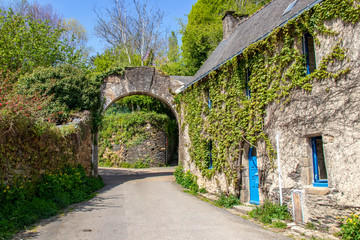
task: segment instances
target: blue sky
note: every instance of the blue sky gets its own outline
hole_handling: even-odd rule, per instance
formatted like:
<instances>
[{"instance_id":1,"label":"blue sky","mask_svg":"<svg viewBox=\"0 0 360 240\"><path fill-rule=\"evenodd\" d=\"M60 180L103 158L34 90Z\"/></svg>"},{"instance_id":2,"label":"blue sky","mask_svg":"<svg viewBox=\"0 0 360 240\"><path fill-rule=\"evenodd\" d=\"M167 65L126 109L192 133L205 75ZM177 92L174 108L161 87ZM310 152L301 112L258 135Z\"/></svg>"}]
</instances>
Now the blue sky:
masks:
<instances>
[{"instance_id":1,"label":"blue sky","mask_svg":"<svg viewBox=\"0 0 360 240\"><path fill-rule=\"evenodd\" d=\"M87 29L89 38L88 45L94 49L94 53L103 51L105 46L105 42L95 36L94 31L94 27L96 24L96 15L94 12L94 8L99 9L103 9L108 8L112 6L112 0L37 0L38 3L43 4L51 4L56 11L64 18L75 18ZM176 31L179 27L176 18L181 18L185 20L187 19L185 15L189 14L192 6L198 0L152 0L152 3L156 3L159 8L165 12L164 24L170 31L172 30Z\"/></svg>"}]
</instances>

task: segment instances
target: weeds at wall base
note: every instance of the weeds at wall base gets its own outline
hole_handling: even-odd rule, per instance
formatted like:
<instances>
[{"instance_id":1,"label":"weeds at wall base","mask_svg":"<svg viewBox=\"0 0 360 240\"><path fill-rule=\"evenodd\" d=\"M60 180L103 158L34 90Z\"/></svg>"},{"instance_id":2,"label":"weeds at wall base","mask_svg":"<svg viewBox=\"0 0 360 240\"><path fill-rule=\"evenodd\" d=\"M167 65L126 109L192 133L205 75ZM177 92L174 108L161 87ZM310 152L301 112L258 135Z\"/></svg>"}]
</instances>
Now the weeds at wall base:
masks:
<instances>
[{"instance_id":1,"label":"weeds at wall base","mask_svg":"<svg viewBox=\"0 0 360 240\"><path fill-rule=\"evenodd\" d=\"M288 220L292 219L290 214L287 210L287 206L285 205L281 205L267 201L262 205L257 207L256 208L249 212L249 216L255 219L260 221L260 222L269 224L273 223L273 220Z\"/></svg>"},{"instance_id":2,"label":"weeds at wall base","mask_svg":"<svg viewBox=\"0 0 360 240\"><path fill-rule=\"evenodd\" d=\"M200 193L205 194L203 193L207 193L206 189L202 188L199 187L197 183L197 177L194 175L189 172L191 171L184 172L183 167L182 166L178 166L175 170L174 177L175 175L175 181L182 186L182 187L188 189L183 192L189 193L195 196L196 196ZM222 194L217 201L212 201L206 198L202 198L202 200L204 200L213 204L216 206L221 207L230 208L235 205L241 205L240 201L236 196L232 195L228 195Z\"/></svg>"},{"instance_id":3,"label":"weeds at wall base","mask_svg":"<svg viewBox=\"0 0 360 240\"><path fill-rule=\"evenodd\" d=\"M72 204L84 201L94 197L94 191L102 188L104 184L101 178L87 177L84 168L80 165L77 167L68 167L57 173L50 173L44 174L39 180L32 182L19 182L15 185L11 186L0 185L0 203L2 207L0 209L0 239L9 239L19 230L25 229L41 219L50 217L55 215L62 209Z\"/></svg>"}]
</instances>

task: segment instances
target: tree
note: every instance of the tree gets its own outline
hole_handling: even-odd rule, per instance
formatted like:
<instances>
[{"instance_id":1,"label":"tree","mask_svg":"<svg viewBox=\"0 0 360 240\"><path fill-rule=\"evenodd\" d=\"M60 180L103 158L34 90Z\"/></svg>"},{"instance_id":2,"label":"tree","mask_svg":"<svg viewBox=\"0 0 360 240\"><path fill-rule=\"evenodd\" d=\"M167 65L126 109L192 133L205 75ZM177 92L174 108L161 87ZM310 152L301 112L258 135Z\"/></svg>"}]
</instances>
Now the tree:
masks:
<instances>
[{"instance_id":1,"label":"tree","mask_svg":"<svg viewBox=\"0 0 360 240\"><path fill-rule=\"evenodd\" d=\"M8 5L3 4L0 8L4 11L10 10L10 9L16 14L18 14L22 16L27 16L34 20L40 20L55 28L59 28L60 27L62 18L60 16L53 8L50 4L44 5L42 5L37 2L36 1L31 4L28 0L14 0L7 4Z\"/></svg>"},{"instance_id":2,"label":"tree","mask_svg":"<svg viewBox=\"0 0 360 240\"><path fill-rule=\"evenodd\" d=\"M174 31L172 31L171 34L168 39L168 46L167 57L165 57L165 61L162 62L158 64L160 69L164 72L169 75L186 75L186 73L184 70L185 68L181 57L180 48L178 44L177 36L176 35Z\"/></svg>"},{"instance_id":3,"label":"tree","mask_svg":"<svg viewBox=\"0 0 360 240\"><path fill-rule=\"evenodd\" d=\"M167 56L170 62L179 62L180 60L180 54L178 42L177 37L174 31L172 31L170 37L169 35L168 44L168 52Z\"/></svg>"},{"instance_id":4,"label":"tree","mask_svg":"<svg viewBox=\"0 0 360 240\"><path fill-rule=\"evenodd\" d=\"M97 21L96 32L98 36L102 38L114 49L120 48L122 52L126 54L128 64L133 65L133 59L136 54L140 59L140 66L144 65L151 52L156 56L163 48L165 41L164 35L160 27L163 21L164 13L160 9L149 6L149 2L146 0L142 3L138 0L132 0L130 3L125 0L113 0L113 7L109 9L106 9L106 14L102 14L101 12L96 12L98 18Z\"/></svg>"},{"instance_id":5,"label":"tree","mask_svg":"<svg viewBox=\"0 0 360 240\"><path fill-rule=\"evenodd\" d=\"M68 50L72 49L71 51L73 52L72 56L68 55L66 60L73 64L79 64L84 65L87 60L88 53L90 52L90 49L86 47L87 39L87 32L85 28L75 19L65 19L60 16L53 8L50 4L42 5L35 1L36 2L31 3L27 0L14 0L9 4L0 6L3 11L1 15L5 16L9 12L27 19L26 22L31 21L41 23L48 25L50 30L56 30L61 33L59 37L59 41L66 45Z\"/></svg>"},{"instance_id":6,"label":"tree","mask_svg":"<svg viewBox=\"0 0 360 240\"><path fill-rule=\"evenodd\" d=\"M14 72L20 69L21 74L29 71L39 66L48 66L67 61L74 61L76 58L73 49L60 39L63 31L50 26L41 21L36 20L16 14L10 10L5 12L0 10L0 71L5 71L9 70Z\"/></svg>"},{"instance_id":7,"label":"tree","mask_svg":"<svg viewBox=\"0 0 360 240\"><path fill-rule=\"evenodd\" d=\"M188 16L188 24L182 24L180 32L182 35L182 52L185 64L188 71L188 75L194 75L208 57L210 53L214 50L222 38L222 25L221 18L223 13L227 8L228 1L222 0L198 0L192 8L190 13Z\"/></svg>"},{"instance_id":8,"label":"tree","mask_svg":"<svg viewBox=\"0 0 360 240\"><path fill-rule=\"evenodd\" d=\"M215 49L222 39L223 35L222 28L222 18L226 10L234 10L243 14L252 14L270 0L198 0L192 8L190 13L188 16L188 20L187 24L181 23L181 28L180 32L182 35L182 54L185 65L185 69L187 70L186 75L194 75L211 53Z\"/></svg>"},{"instance_id":9,"label":"tree","mask_svg":"<svg viewBox=\"0 0 360 240\"><path fill-rule=\"evenodd\" d=\"M64 120L71 111L87 110L96 111L100 105L99 83L94 79L89 79L81 68L74 67L68 64L64 64L56 67L38 67L30 74L26 74L18 80L16 87L16 92L24 96L47 96L51 100L48 105L44 107L44 111L55 114L55 118ZM59 111L63 112L59 115Z\"/></svg>"}]
</instances>

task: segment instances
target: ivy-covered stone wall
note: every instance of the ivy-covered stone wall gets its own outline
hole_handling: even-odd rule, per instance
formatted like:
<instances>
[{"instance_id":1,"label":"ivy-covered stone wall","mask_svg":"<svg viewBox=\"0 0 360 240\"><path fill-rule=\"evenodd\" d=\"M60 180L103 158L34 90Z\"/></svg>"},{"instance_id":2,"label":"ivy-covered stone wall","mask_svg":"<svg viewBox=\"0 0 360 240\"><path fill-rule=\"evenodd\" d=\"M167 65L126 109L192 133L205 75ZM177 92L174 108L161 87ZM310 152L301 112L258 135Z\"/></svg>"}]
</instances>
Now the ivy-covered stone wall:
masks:
<instances>
[{"instance_id":1,"label":"ivy-covered stone wall","mask_svg":"<svg viewBox=\"0 0 360 240\"><path fill-rule=\"evenodd\" d=\"M358 183L350 181L359 171L356 157L359 153L358 141L359 83L360 72L359 59L360 54L359 41L359 28L360 10L358 1L342 0L327 0L309 10L280 28L275 29L268 37L251 45L240 55L230 60L203 79L188 88L179 95L180 103L177 109L181 116L180 127L180 158L185 168L198 176L198 184L211 192L224 192L240 194L242 199L248 202L248 179L247 174L248 150L250 146L256 146L260 179L260 202L268 198L279 201L277 153L275 135L280 134L280 150L284 200L291 207L291 190L298 189L302 191L304 202L304 220L322 221L326 224L328 210L323 210L326 206L335 211L337 206L359 207L360 192ZM325 158L328 170L329 190L320 202L310 199L316 192L312 187L312 172L310 138L318 135L323 136ZM303 52L302 39L305 33L314 36L317 69L309 75L306 70L306 59ZM312 189L306 191L306 185Z\"/></svg>"},{"instance_id":2,"label":"ivy-covered stone wall","mask_svg":"<svg viewBox=\"0 0 360 240\"><path fill-rule=\"evenodd\" d=\"M0 123L0 182L6 184L11 184L20 179L36 179L45 173L54 172L60 170L67 165L71 165L75 166L81 164L85 169L89 175L91 174L92 146L91 120L89 112L85 112L72 123L62 126L57 126L40 122L36 123L32 119L19 117L9 121L2 119Z\"/></svg>"}]
</instances>

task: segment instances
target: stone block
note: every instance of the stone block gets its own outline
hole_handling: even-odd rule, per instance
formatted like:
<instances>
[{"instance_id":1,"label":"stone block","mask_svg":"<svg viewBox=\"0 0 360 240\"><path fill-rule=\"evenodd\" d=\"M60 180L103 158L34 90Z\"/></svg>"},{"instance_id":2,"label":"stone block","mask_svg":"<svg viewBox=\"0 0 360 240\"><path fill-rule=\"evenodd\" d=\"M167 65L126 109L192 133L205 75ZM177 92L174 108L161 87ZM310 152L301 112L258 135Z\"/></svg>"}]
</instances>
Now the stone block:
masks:
<instances>
[{"instance_id":1,"label":"stone block","mask_svg":"<svg viewBox=\"0 0 360 240\"><path fill-rule=\"evenodd\" d=\"M326 195L330 193L330 189L326 187L316 187L308 186L310 187L306 187L305 190L306 194L319 195Z\"/></svg>"}]
</instances>

